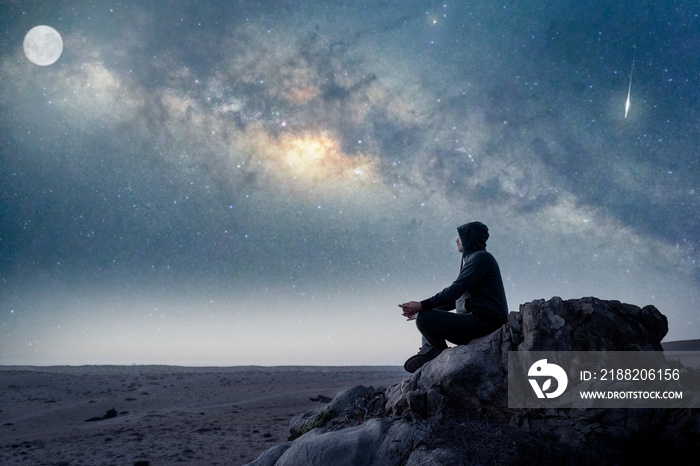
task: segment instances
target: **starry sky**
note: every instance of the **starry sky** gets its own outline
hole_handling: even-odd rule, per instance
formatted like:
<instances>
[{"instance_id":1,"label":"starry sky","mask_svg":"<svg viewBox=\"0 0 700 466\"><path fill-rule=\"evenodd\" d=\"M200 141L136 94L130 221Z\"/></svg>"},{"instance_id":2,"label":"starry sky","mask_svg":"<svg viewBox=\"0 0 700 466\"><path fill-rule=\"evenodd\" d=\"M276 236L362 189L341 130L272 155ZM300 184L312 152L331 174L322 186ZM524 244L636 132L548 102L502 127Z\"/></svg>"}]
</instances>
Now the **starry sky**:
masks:
<instances>
[{"instance_id":1,"label":"starry sky","mask_svg":"<svg viewBox=\"0 0 700 466\"><path fill-rule=\"evenodd\" d=\"M694 1L657 2L503 1L163 1L145 2L2 2L0 15L0 364L360 365L401 363L421 346L415 324L404 320L397 303L427 298L451 283L459 269L456 226L476 219L487 224L492 234L487 247L499 261L511 311L534 299L596 297L656 307L670 319L667 341L700 338L699 197L700 5ZM35 66L22 52L24 34L39 23L54 27L64 39L63 55L51 66Z\"/></svg>"}]
</instances>

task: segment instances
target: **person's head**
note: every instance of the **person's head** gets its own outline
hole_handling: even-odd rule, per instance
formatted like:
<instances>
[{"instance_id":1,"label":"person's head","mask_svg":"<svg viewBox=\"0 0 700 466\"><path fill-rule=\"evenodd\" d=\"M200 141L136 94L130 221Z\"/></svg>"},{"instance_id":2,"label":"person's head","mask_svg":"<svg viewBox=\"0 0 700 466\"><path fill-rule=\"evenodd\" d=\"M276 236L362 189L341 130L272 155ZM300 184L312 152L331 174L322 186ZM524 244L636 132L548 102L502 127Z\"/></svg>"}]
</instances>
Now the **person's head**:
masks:
<instances>
[{"instance_id":1,"label":"person's head","mask_svg":"<svg viewBox=\"0 0 700 466\"><path fill-rule=\"evenodd\" d=\"M484 224L480 222L473 222L462 225L457 228L459 235L457 242L458 249L461 253L465 254L481 250L486 248L486 242L489 237L488 227Z\"/></svg>"}]
</instances>

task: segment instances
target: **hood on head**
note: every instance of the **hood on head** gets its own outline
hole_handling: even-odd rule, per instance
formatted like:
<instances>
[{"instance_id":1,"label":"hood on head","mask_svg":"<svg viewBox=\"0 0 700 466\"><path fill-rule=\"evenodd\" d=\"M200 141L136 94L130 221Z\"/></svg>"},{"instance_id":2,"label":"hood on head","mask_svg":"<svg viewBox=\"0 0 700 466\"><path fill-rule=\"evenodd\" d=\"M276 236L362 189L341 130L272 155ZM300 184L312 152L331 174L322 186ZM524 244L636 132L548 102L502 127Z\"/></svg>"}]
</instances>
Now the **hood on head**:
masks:
<instances>
[{"instance_id":1,"label":"hood on head","mask_svg":"<svg viewBox=\"0 0 700 466\"><path fill-rule=\"evenodd\" d=\"M489 237L488 228L486 225L480 222L473 222L462 225L457 228L462 244L464 254L471 253L476 251L485 249L487 241Z\"/></svg>"}]
</instances>

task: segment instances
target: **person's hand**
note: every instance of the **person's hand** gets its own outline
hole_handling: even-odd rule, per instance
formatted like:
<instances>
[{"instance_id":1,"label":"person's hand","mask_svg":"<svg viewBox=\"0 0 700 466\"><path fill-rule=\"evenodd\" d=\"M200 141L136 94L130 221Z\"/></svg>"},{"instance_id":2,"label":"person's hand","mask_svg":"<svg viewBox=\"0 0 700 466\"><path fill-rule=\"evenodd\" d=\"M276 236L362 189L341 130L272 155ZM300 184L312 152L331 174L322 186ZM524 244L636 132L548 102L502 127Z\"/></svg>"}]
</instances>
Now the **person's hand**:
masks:
<instances>
[{"instance_id":1,"label":"person's hand","mask_svg":"<svg viewBox=\"0 0 700 466\"><path fill-rule=\"evenodd\" d=\"M417 315L422 309L421 303L417 301L412 301L398 305L401 307L403 312L402 315L407 318L408 321L416 319Z\"/></svg>"}]
</instances>

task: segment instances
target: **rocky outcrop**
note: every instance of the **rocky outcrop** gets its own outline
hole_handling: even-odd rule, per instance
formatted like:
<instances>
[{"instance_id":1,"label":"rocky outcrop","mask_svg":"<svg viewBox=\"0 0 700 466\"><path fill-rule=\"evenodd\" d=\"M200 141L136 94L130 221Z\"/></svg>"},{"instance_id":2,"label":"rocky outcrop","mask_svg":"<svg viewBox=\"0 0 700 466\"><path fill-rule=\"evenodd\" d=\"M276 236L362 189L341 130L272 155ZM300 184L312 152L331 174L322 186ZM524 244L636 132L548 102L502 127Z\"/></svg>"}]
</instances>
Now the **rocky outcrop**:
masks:
<instances>
[{"instance_id":1,"label":"rocky outcrop","mask_svg":"<svg viewBox=\"0 0 700 466\"><path fill-rule=\"evenodd\" d=\"M544 464L579 463L604 460L607 464L657 458L666 462L674 455L697 453L700 443L700 415L690 410L653 409L515 409L507 407L507 385L508 351L649 351L662 350L661 341L668 329L667 319L653 306L639 307L618 302L587 298L566 301L555 297L548 301L540 300L520 305L520 312L510 313L508 323L493 333L463 346L452 347L398 384L389 388L357 387L344 391L325 407L296 417L290 424L290 441L267 451L251 464L275 466L307 464L324 465L397 465L518 464L536 462Z\"/></svg>"}]
</instances>

